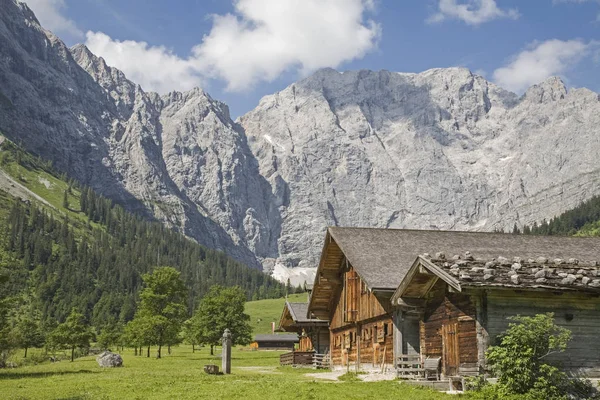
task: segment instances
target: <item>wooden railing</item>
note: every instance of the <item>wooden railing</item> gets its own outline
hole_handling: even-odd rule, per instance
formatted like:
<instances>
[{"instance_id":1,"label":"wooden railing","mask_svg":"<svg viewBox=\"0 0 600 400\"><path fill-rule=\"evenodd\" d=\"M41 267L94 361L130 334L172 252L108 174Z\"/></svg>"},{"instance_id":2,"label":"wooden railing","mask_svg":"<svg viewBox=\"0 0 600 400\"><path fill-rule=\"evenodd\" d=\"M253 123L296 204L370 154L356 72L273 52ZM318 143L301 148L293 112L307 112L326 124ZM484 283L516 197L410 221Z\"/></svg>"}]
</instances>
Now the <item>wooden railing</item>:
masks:
<instances>
[{"instance_id":1,"label":"wooden railing","mask_svg":"<svg viewBox=\"0 0 600 400\"><path fill-rule=\"evenodd\" d=\"M313 356L313 368L317 369L326 368L330 368L330 357L329 353L323 354L317 354L316 352Z\"/></svg>"},{"instance_id":2,"label":"wooden railing","mask_svg":"<svg viewBox=\"0 0 600 400\"><path fill-rule=\"evenodd\" d=\"M285 365L293 365L294 359L294 352L289 352L280 355L280 365L284 366Z\"/></svg>"},{"instance_id":3,"label":"wooden railing","mask_svg":"<svg viewBox=\"0 0 600 400\"><path fill-rule=\"evenodd\" d=\"M401 378L410 379L419 379L424 377L424 372L423 367L421 361L421 356L418 354L414 354L410 355L402 355L396 358L396 368L397 376Z\"/></svg>"},{"instance_id":4,"label":"wooden railing","mask_svg":"<svg viewBox=\"0 0 600 400\"><path fill-rule=\"evenodd\" d=\"M307 366L313 365L313 357L315 353L311 351L310 352L294 351L280 355L280 365L291 365L295 366L300 365L309 365Z\"/></svg>"}]
</instances>

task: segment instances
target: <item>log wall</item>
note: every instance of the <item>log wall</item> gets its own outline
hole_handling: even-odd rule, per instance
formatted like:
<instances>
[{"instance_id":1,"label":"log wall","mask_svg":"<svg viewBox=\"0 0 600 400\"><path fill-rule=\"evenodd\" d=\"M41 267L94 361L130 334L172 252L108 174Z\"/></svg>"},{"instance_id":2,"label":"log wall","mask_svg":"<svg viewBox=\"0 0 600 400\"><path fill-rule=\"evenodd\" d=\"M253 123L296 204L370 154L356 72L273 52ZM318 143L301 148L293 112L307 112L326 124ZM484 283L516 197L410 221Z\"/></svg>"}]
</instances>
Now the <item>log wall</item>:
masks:
<instances>
[{"instance_id":1,"label":"log wall","mask_svg":"<svg viewBox=\"0 0 600 400\"><path fill-rule=\"evenodd\" d=\"M332 366L340 366L355 365L360 357L360 365L378 367L383 360L387 364L392 364L394 355L393 344L393 332L392 315L390 311L389 299L378 298L366 285L351 266L343 275L342 280L343 284L340 292L335 298L330 316L330 343Z\"/></svg>"},{"instance_id":2,"label":"log wall","mask_svg":"<svg viewBox=\"0 0 600 400\"><path fill-rule=\"evenodd\" d=\"M447 292L445 285L441 285L435 289L433 296L426 306L424 318L420 324L420 352L423 357L442 357L442 372L448 375L454 375L461 369L470 370L478 365L478 347L476 325L476 309L469 295ZM448 365L448 358L453 358L452 351L444 351L444 343L443 334L449 330L443 327L456 327L456 333L453 329L451 334L456 336L458 360L455 360L457 369L451 369L451 365Z\"/></svg>"},{"instance_id":3,"label":"log wall","mask_svg":"<svg viewBox=\"0 0 600 400\"><path fill-rule=\"evenodd\" d=\"M393 345L393 325L391 317L387 316L379 320L372 321L354 326L331 331L331 356L332 364L339 366L356 365L360 357L360 363L362 368L368 367L379 368L383 362L386 364L392 364L394 356Z\"/></svg>"},{"instance_id":4,"label":"log wall","mask_svg":"<svg viewBox=\"0 0 600 400\"><path fill-rule=\"evenodd\" d=\"M508 317L516 315L530 316L541 313L554 312L556 323L572 331L572 339L568 345L567 351L549 356L547 360L562 363L566 368L580 370L591 377L600 377L600 342L598 338L600 334L600 298L594 295L571 293L556 293L545 291L536 291L491 290L486 292L487 313L484 328L486 328L490 339L490 344L494 344L499 334L507 329L509 322Z\"/></svg>"}]
</instances>

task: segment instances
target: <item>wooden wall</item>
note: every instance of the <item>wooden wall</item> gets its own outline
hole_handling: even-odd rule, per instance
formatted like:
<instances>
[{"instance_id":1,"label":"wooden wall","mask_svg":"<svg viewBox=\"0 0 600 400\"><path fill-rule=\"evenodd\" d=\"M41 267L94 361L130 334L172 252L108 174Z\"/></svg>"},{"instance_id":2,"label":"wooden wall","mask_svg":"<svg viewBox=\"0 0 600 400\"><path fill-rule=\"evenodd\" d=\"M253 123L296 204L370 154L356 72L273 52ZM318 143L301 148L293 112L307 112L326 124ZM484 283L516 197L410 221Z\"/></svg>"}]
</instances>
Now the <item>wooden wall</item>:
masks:
<instances>
[{"instance_id":1,"label":"wooden wall","mask_svg":"<svg viewBox=\"0 0 600 400\"><path fill-rule=\"evenodd\" d=\"M448 375L456 375L460 369L469 369L476 368L478 361L478 346L476 326L476 310L470 296L460 293L448 293L446 286L440 283L433 292L433 297L429 300L425 309L424 319L420 322L420 354L425 357L442 357L442 372ZM449 348L455 348L454 352Z\"/></svg>"},{"instance_id":2,"label":"wooden wall","mask_svg":"<svg viewBox=\"0 0 600 400\"><path fill-rule=\"evenodd\" d=\"M386 364L393 364L394 355L393 346L393 326L391 317L388 316L379 320L373 321L355 326L339 329L335 331L331 331L330 346L333 365L342 366L347 366L348 362L352 365L356 364L360 356L360 363L363 368L366 367L380 368L382 361Z\"/></svg>"},{"instance_id":3,"label":"wooden wall","mask_svg":"<svg viewBox=\"0 0 600 400\"><path fill-rule=\"evenodd\" d=\"M600 298L594 295L586 295L574 293L557 293L542 291L535 292L507 290L490 290L485 293L487 307L486 320L484 326L489 334L490 344L494 344L498 335L507 329L509 321L508 317L516 315L523 315L530 316L541 313L553 312L557 324L571 330L572 338L566 352L549 356L547 360L561 362L566 368L581 369L590 377L600 377Z\"/></svg>"},{"instance_id":4,"label":"wooden wall","mask_svg":"<svg viewBox=\"0 0 600 400\"><path fill-rule=\"evenodd\" d=\"M391 316L390 309L389 301L380 301L367 287L358 276L351 266L348 271L343 274L343 283L341 291L335 298L330 317L330 329L334 330L339 328L353 325L355 323L384 316Z\"/></svg>"},{"instance_id":5,"label":"wooden wall","mask_svg":"<svg viewBox=\"0 0 600 400\"><path fill-rule=\"evenodd\" d=\"M346 366L349 361L353 366L360 356L360 365L370 365L376 367L384 360L386 364L392 364L394 356L393 345L393 331L392 316L390 309L389 298L378 298L374 293L370 291L351 266L343 275L342 280L343 284L340 292L335 298L330 316L330 347L333 366Z\"/></svg>"}]
</instances>

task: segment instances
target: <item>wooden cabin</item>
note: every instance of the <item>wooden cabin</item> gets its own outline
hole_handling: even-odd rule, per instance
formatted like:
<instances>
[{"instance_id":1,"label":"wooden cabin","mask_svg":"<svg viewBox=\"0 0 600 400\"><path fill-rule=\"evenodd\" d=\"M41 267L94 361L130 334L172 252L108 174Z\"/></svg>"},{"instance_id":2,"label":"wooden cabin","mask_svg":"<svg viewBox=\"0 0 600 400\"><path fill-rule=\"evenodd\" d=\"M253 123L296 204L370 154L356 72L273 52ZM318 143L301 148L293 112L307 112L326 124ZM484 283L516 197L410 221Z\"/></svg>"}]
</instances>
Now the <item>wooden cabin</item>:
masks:
<instances>
[{"instance_id":1,"label":"wooden cabin","mask_svg":"<svg viewBox=\"0 0 600 400\"><path fill-rule=\"evenodd\" d=\"M297 350L306 352L311 351L318 353L326 353L329 348L329 321L325 320L308 317L308 303L294 303L286 301L279 323L279 331L292 332L298 334L300 342Z\"/></svg>"},{"instance_id":2,"label":"wooden cabin","mask_svg":"<svg viewBox=\"0 0 600 400\"><path fill-rule=\"evenodd\" d=\"M600 377L600 343L597 339L600 328L600 272L596 262L558 259L551 261L543 257L535 259L515 258L475 259L470 253L458 259L446 260L444 253L439 253L433 258L420 256L416 260L392 298L405 330L410 326L409 344L404 350L420 354L421 359L432 358L441 358L441 372L444 377L474 375L486 372L485 352L508 327L509 317L517 315L531 316L542 313L554 313L556 323L572 331L572 338L566 352L549 356L547 360L558 362L566 368L593 377Z\"/></svg>"},{"instance_id":3,"label":"wooden cabin","mask_svg":"<svg viewBox=\"0 0 600 400\"><path fill-rule=\"evenodd\" d=\"M600 238L552 237L487 233L389 229L329 227L327 231L308 309L309 317L330 321L330 348L332 367L337 368L351 366L357 370L383 370L396 368L402 356L421 361L421 340L422 298L402 296L392 304L392 296L404 280L419 255L438 251L447 254L464 254L469 251L481 258L490 260L500 256L532 258L543 256L552 259L576 257L582 260L600 260ZM472 314L477 310L476 303L459 304L455 306ZM487 327L495 335L506 326L506 321ZM475 324L475 329L481 329L476 322L458 324L460 329ZM483 347L478 347L476 351L479 363L483 353ZM464 362L464 372L469 364L473 364L472 357ZM463 337L470 334L460 331L456 336ZM460 314L455 319L469 316Z\"/></svg>"},{"instance_id":4,"label":"wooden cabin","mask_svg":"<svg viewBox=\"0 0 600 400\"><path fill-rule=\"evenodd\" d=\"M250 345L252 349L261 350L294 350L295 346L299 343L299 339L297 334L258 334L254 336L254 340Z\"/></svg>"},{"instance_id":5,"label":"wooden cabin","mask_svg":"<svg viewBox=\"0 0 600 400\"><path fill-rule=\"evenodd\" d=\"M299 336L299 346L292 352L280 355L280 361L281 365L303 365L320 366L324 354L328 353L329 349L329 321L323 320L308 317L308 303L292 303L286 301L279 323L279 331L294 332Z\"/></svg>"}]
</instances>

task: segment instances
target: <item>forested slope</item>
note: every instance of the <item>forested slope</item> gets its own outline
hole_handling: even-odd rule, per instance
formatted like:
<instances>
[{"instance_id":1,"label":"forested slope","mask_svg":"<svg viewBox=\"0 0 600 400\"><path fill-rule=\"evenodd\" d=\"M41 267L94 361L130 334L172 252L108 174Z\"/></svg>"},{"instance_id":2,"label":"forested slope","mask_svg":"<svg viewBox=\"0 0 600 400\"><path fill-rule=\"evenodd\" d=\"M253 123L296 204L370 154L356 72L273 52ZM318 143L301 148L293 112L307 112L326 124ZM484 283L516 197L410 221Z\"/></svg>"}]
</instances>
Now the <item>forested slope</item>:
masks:
<instances>
[{"instance_id":1,"label":"forested slope","mask_svg":"<svg viewBox=\"0 0 600 400\"><path fill-rule=\"evenodd\" d=\"M211 285L241 286L249 299L279 297L285 292L283 286L257 269L252 269L234 260L221 252L206 248L157 222L150 222L141 217L133 215L92 191L53 172L50 164L30 155L11 142L5 141L0 148L0 169L10 180L0 193L0 241L1 261L11 276L10 291L25 303L30 304L41 312L43 322L63 321L73 306L84 313L93 325L100 326L115 320L130 321L135 310L136 296L142 284L141 275L158 265L173 266L181 272L189 292L188 305L190 310ZM14 190L16 185L31 191L29 200L18 199L6 193Z\"/></svg>"},{"instance_id":2,"label":"forested slope","mask_svg":"<svg viewBox=\"0 0 600 400\"><path fill-rule=\"evenodd\" d=\"M566 235L589 236L600 236L600 196L595 196L574 208L559 215L549 220L544 220L539 224L535 223L531 226L524 226L522 231L516 228L512 231L515 233L550 235Z\"/></svg>"}]
</instances>

